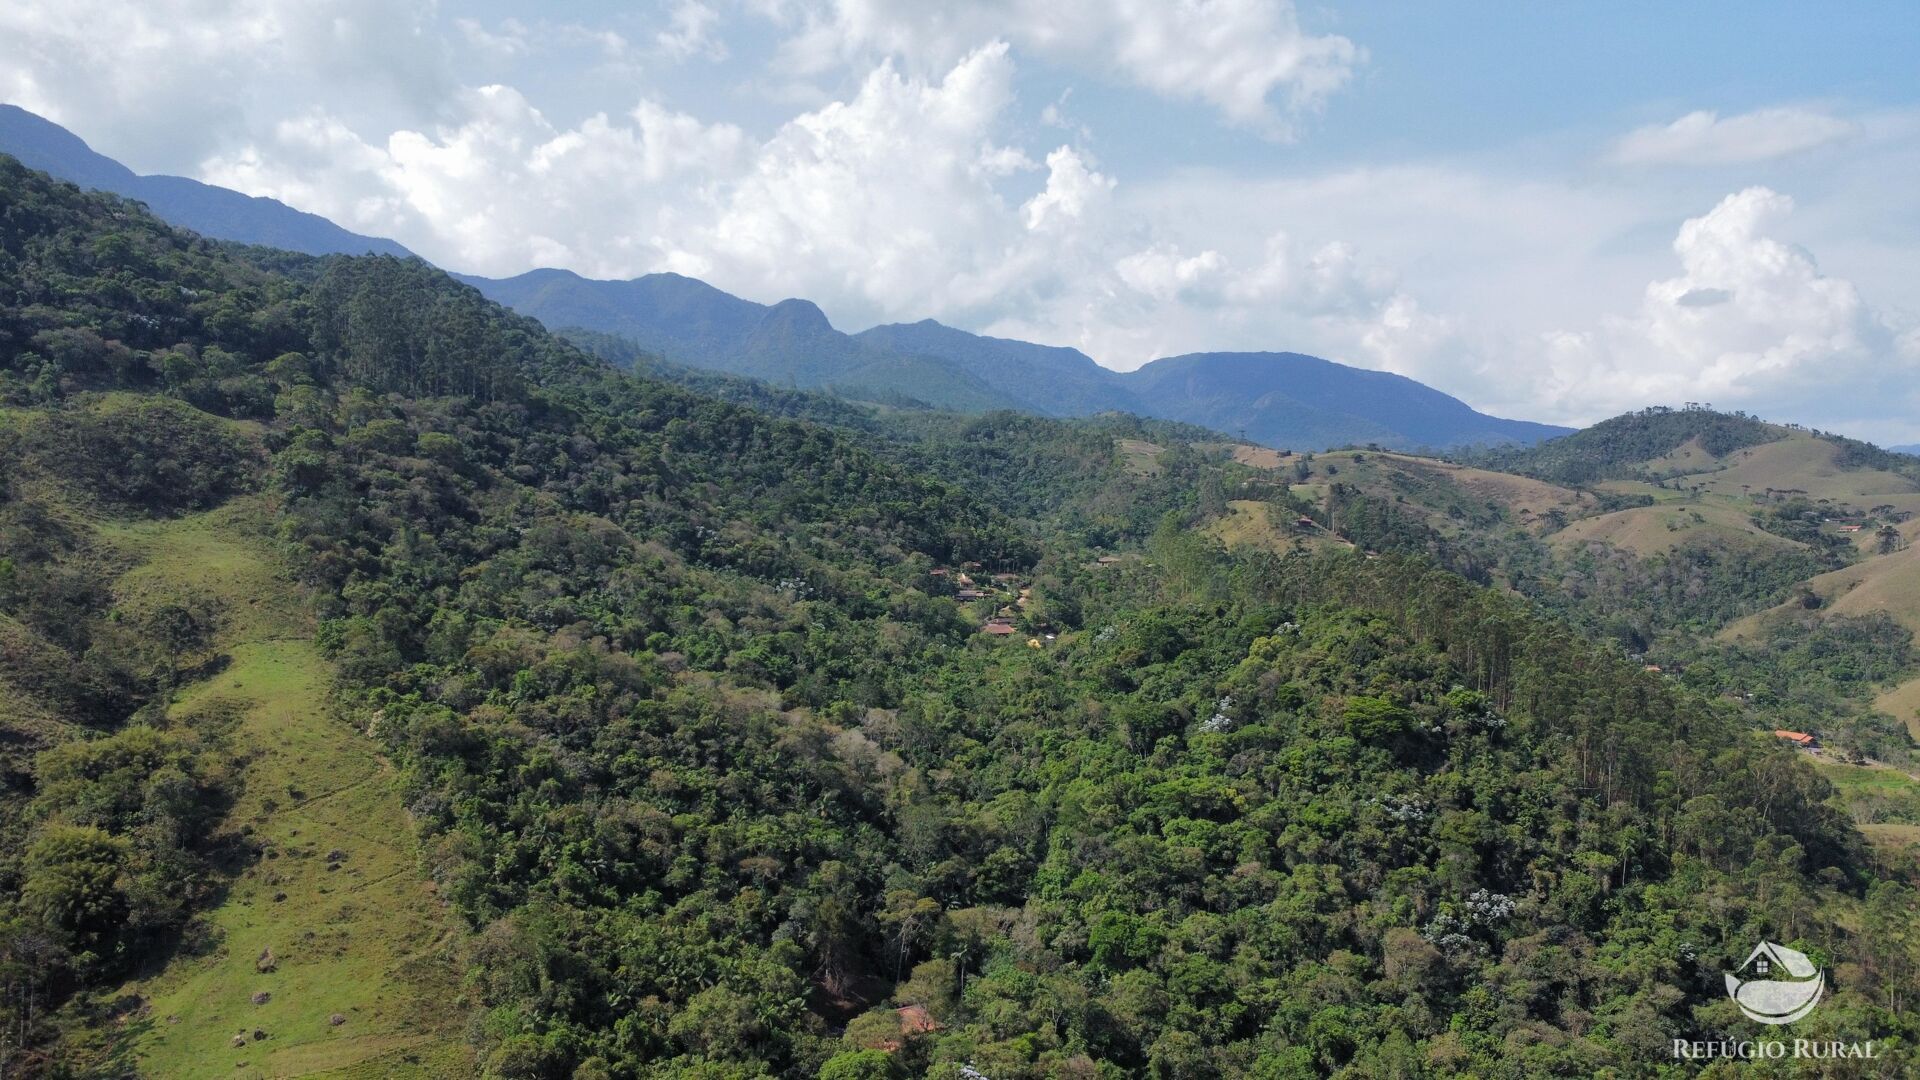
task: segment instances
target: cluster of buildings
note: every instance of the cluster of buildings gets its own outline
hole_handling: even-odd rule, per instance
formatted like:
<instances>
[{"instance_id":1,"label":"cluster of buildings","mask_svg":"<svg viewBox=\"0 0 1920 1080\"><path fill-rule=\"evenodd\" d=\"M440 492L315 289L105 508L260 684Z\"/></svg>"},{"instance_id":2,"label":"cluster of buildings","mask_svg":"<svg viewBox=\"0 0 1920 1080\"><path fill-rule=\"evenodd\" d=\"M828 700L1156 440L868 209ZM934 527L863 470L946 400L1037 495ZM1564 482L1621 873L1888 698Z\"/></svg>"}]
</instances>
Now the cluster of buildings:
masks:
<instances>
[{"instance_id":1,"label":"cluster of buildings","mask_svg":"<svg viewBox=\"0 0 1920 1080\"><path fill-rule=\"evenodd\" d=\"M998 600L1005 602L981 627L981 632L994 637L1010 637L1019 633L1017 623L1021 614L1031 605L1032 587L1024 583L1018 574L1004 572L976 577L974 573L982 569L978 562L966 562L957 569L938 567L930 571L931 577L949 579L955 587L954 597L964 604ZM1029 647L1038 648L1055 637L1051 632L1028 640Z\"/></svg>"}]
</instances>

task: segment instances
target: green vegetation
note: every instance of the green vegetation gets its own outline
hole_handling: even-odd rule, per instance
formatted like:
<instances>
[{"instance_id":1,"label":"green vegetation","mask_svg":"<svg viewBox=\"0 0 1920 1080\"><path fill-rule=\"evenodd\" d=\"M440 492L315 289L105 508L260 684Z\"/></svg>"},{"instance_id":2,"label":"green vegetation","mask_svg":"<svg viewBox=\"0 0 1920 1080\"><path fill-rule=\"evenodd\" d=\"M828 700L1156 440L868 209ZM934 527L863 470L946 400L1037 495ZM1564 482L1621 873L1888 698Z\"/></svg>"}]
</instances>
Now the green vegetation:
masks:
<instances>
[{"instance_id":1,"label":"green vegetation","mask_svg":"<svg viewBox=\"0 0 1920 1080\"><path fill-rule=\"evenodd\" d=\"M1784 564L1637 563L1588 591L1615 598L1671 580L1645 632L1660 648L1700 648L1681 678L1644 670L1592 628L1624 613L1564 588L1549 536L1600 501L1566 488L1360 452L1272 464L1183 425L872 409L850 415L801 397L743 403L616 370L416 261L301 257L207 245L0 161L0 394L11 408L0 436L0 682L13 698L4 821L0 1053L21 1074L487 1075L492 1077L1347 1076L1652 1074L1671 1067L1670 1040L1749 1032L1718 981L1762 937L1791 943L1846 974L1805 1032L1902 1050L1916 1039L1912 883L1854 827L1851 797L1883 799L1872 826L1901 825L1898 800L1846 773L1840 793L1798 754L1755 732L1756 721L1852 699L1904 671L1912 644L1895 623L1822 621L1732 665L1683 626L1740 614L1789 584ZM1727 696L1785 665L1818 673L1751 700ZM961 573L1005 578L997 598L958 603ZM977 623L1004 601L1023 632L996 639ZM86 459L146 454L138 477ZM1258 512L1231 550L1211 530Z\"/></svg>"},{"instance_id":2,"label":"green vegetation","mask_svg":"<svg viewBox=\"0 0 1920 1080\"><path fill-rule=\"evenodd\" d=\"M209 515L108 528L115 540L140 560L115 586L122 610L166 603L184 588L206 589L223 617L216 644L228 661L216 674L173 695L166 713L170 726L217 731L244 763L243 783L226 817L235 833L223 889L194 928L194 939L165 969L142 971L110 998L141 1003L120 1019L123 1035L99 1048L156 1076L190 1076L217 1060L240 1076L322 1073L356 1067L384 1076L470 1076L472 1059L459 1038L458 983L448 951L453 925L417 875L418 852L396 778L368 742L325 707L333 672L314 644L309 604L271 553L263 504L246 500Z\"/></svg>"},{"instance_id":3,"label":"green vegetation","mask_svg":"<svg viewBox=\"0 0 1920 1080\"><path fill-rule=\"evenodd\" d=\"M1478 455L1486 467L1533 476L1563 484L1586 485L1602 480L1641 476L1648 468L1691 442L1706 458L1719 458L1746 447L1777 440L1786 430L1742 414L1723 414L1693 405L1681 410L1658 407L1604 421L1575 433L1530 447L1502 447ZM1666 471L1655 465L1654 473Z\"/></svg>"}]
</instances>

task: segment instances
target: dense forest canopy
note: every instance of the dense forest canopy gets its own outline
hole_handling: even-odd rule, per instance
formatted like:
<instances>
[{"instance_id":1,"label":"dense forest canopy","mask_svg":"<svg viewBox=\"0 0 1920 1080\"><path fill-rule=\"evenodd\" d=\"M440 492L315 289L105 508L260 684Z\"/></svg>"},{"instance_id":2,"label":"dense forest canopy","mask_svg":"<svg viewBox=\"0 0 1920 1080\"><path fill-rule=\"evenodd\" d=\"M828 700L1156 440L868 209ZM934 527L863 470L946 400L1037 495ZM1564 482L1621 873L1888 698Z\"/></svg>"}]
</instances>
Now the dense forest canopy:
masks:
<instances>
[{"instance_id":1,"label":"dense forest canopy","mask_svg":"<svg viewBox=\"0 0 1920 1080\"><path fill-rule=\"evenodd\" d=\"M217 711L182 716L169 699L222 662L206 645L223 615L191 603L131 610L104 584L127 558L104 521L187 518L247 499L269 508L268 542L312 592L313 639L336 675L332 702L395 763L423 843L419 866L463 926L441 960L461 981L475 1070L494 1077L1584 1076L1672 1071L1671 1040L1753 1035L1721 984L1759 940L1792 944L1835 973L1831 999L1795 1036L1874 1041L1895 1076L1916 1037L1912 882L1872 854L1823 779L1722 692L1739 671L1669 680L1519 594L1470 582L1450 564L1521 565L1438 534L1402 502L1345 489L1312 506L1276 489L1272 505L1364 541L1307 551L1227 549L1202 527L1262 481L1210 435L1118 417L1075 422L732 401L616 369L415 260L299 256L214 245L0 159L0 686L12 699L0 843L0 1054L46 1076L114 1060L112 989L133 970L210 947L201 917L251 856L222 815L251 768ZM1853 641L1910 650L1883 627L1837 625L1782 661L1855 681Z\"/></svg>"}]
</instances>

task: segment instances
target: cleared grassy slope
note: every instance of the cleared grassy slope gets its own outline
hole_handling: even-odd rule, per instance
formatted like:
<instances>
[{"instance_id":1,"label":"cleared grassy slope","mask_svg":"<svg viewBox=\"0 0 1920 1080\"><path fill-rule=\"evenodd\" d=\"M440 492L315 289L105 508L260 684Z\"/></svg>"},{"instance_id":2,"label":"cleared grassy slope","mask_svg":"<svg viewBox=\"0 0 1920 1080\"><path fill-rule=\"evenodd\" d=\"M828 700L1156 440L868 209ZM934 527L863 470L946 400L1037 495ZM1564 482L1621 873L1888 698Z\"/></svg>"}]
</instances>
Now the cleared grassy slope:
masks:
<instances>
[{"instance_id":1,"label":"cleared grassy slope","mask_svg":"<svg viewBox=\"0 0 1920 1080\"><path fill-rule=\"evenodd\" d=\"M1822 599L1821 611L1828 615L1866 615L1878 612L1884 613L1910 630L1920 633L1920 547L1910 547L1888 555L1879 556L1809 579L1805 586ZM1747 637L1758 633L1770 616L1787 609L1787 605L1737 621L1722 632L1722 636L1730 639Z\"/></svg>"},{"instance_id":2,"label":"cleared grassy slope","mask_svg":"<svg viewBox=\"0 0 1920 1080\"><path fill-rule=\"evenodd\" d=\"M1309 551L1331 548L1352 549L1354 545L1317 527L1308 528L1292 526L1290 516L1283 509L1272 504L1255 500L1233 500L1228 503L1228 514L1207 524L1206 531L1231 549L1248 548L1286 552L1298 546Z\"/></svg>"},{"instance_id":3,"label":"cleared grassy slope","mask_svg":"<svg viewBox=\"0 0 1920 1080\"><path fill-rule=\"evenodd\" d=\"M457 978L448 957L454 924L418 876L414 836L393 775L363 735L329 715L325 702L332 671L315 646L302 592L275 566L258 504L237 503L201 516L109 527L112 538L139 561L116 585L116 604L131 609L195 591L214 600L224 614L217 647L232 660L225 670L176 696L168 715L182 724L231 717L234 748L248 756L243 789L226 827L247 833L259 854L209 916L219 943L209 955L182 958L121 988L117 998L141 1003L126 1017L117 1056L155 1077L235 1076L456 1077L473 1074L461 1033ZM272 950L272 971L258 970L265 950Z\"/></svg>"},{"instance_id":4,"label":"cleared grassy slope","mask_svg":"<svg viewBox=\"0 0 1920 1080\"><path fill-rule=\"evenodd\" d=\"M1749 513L1718 502L1688 502L1627 509L1578 520L1552 536L1551 543L1558 549L1572 549L1597 540L1644 557L1669 552L1693 542L1720 541L1768 550L1804 549L1806 545L1759 529Z\"/></svg>"},{"instance_id":5,"label":"cleared grassy slope","mask_svg":"<svg viewBox=\"0 0 1920 1080\"><path fill-rule=\"evenodd\" d=\"M1236 445L1233 458L1241 464L1286 472L1297 495L1310 498L1323 495L1330 482L1344 482L1376 496L1397 500L1403 510L1420 515L1428 524L1445 533L1459 529L1449 511L1464 507L1499 507L1517 524L1540 531L1550 528L1548 514L1571 519L1591 512L1599 505L1593 495L1528 477L1492 471L1404 453L1377 451L1333 451L1309 456Z\"/></svg>"},{"instance_id":6,"label":"cleared grassy slope","mask_svg":"<svg viewBox=\"0 0 1920 1080\"><path fill-rule=\"evenodd\" d=\"M1920 743L1920 679L1915 679L1885 690L1875 699L1874 708L1903 721L1914 739Z\"/></svg>"},{"instance_id":7,"label":"cleared grassy slope","mask_svg":"<svg viewBox=\"0 0 1920 1080\"><path fill-rule=\"evenodd\" d=\"M1163 467L1158 459L1164 448L1154 443L1136 439L1118 439L1116 445L1125 469L1134 475L1154 475L1159 473Z\"/></svg>"},{"instance_id":8,"label":"cleared grassy slope","mask_svg":"<svg viewBox=\"0 0 1920 1080\"><path fill-rule=\"evenodd\" d=\"M1845 501L1881 501L1890 496L1914 495L1920 487L1907 477L1877 469L1840 464L1841 448L1824 440L1797 433L1780 440L1734 451L1719 462L1720 467L1686 477L1684 482L1716 494L1733 495L1774 491L1804 491L1811 497Z\"/></svg>"}]
</instances>

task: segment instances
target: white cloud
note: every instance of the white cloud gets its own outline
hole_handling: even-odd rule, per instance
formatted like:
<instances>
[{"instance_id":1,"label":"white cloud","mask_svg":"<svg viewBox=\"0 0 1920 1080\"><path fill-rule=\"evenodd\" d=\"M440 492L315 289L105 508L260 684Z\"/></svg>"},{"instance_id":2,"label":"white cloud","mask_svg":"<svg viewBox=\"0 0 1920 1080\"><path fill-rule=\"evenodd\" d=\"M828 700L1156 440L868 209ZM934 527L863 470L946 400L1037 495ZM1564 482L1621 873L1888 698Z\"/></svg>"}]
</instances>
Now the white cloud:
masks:
<instances>
[{"instance_id":1,"label":"white cloud","mask_svg":"<svg viewBox=\"0 0 1920 1080\"><path fill-rule=\"evenodd\" d=\"M732 125L704 123L645 100L621 118L596 113L572 129L558 130L516 90L492 85L460 94L461 121L429 131L399 130L380 143L366 142L334 117L317 113L276 125L271 139L209 160L200 169L205 179L309 207L360 231L395 236L443 265L494 273L513 273L538 265L566 265L588 273L624 275L659 258L661 230L672 228L687 196L713 177L736 171L746 152L747 137Z\"/></svg>"},{"instance_id":2,"label":"white cloud","mask_svg":"<svg viewBox=\"0 0 1920 1080\"><path fill-rule=\"evenodd\" d=\"M1285 232L1270 235L1261 252L1244 266L1237 266L1219 251L1211 248L1185 257L1178 246L1166 241L1121 258L1114 266L1119 279L1136 292L1162 302L1178 301L1205 308L1239 307L1250 311L1273 310L1303 317L1372 320L1400 295L1392 276L1360 259L1352 244L1332 240L1303 253Z\"/></svg>"},{"instance_id":3,"label":"white cloud","mask_svg":"<svg viewBox=\"0 0 1920 1080\"><path fill-rule=\"evenodd\" d=\"M1642 127L1616 141L1608 158L1619 165L1720 165L1753 163L1788 156L1847 138L1858 130L1857 125L1822 111L1801 107L1783 107L1758 110L1724 118L1711 111L1694 111L1668 124Z\"/></svg>"},{"instance_id":4,"label":"white cloud","mask_svg":"<svg viewBox=\"0 0 1920 1080\"><path fill-rule=\"evenodd\" d=\"M332 111L361 121L426 118L454 88L447 44L433 26L434 4L429 0L161 0L134 5L108 0L62 0L56 3L12 2L0 5L0 100L11 101L79 131L99 149L145 171L185 171L203 157L279 119L288 101L329 100Z\"/></svg>"},{"instance_id":5,"label":"white cloud","mask_svg":"<svg viewBox=\"0 0 1920 1080\"><path fill-rule=\"evenodd\" d=\"M1673 244L1681 274L1649 283L1635 313L1603 319L1595 329L1544 334L1540 385L1535 390L1565 414L1587 419L1647 404L1696 400L1816 423L1844 422L1845 417L1912 415L1920 405L1920 353L1911 328L1898 328L1892 316L1869 305L1852 282L1822 273L1810 254L1770 235L1793 211L1793 200L1762 186L1731 193L1707 213L1683 223Z\"/></svg>"},{"instance_id":6,"label":"white cloud","mask_svg":"<svg viewBox=\"0 0 1920 1080\"><path fill-rule=\"evenodd\" d=\"M617 32L572 22L554 22L546 20L525 21L510 17L491 27L473 19L457 18L453 24L468 45L489 59L500 61L509 60L541 52L565 49L590 49L610 60L624 60L631 51L629 41Z\"/></svg>"},{"instance_id":7,"label":"white cloud","mask_svg":"<svg viewBox=\"0 0 1920 1080\"><path fill-rule=\"evenodd\" d=\"M873 70L850 98L804 113L785 124L757 152L744 174L716 188L714 212L707 223L682 233L667 265L710 274L755 296L805 295L818 299L848 322L961 310L1001 298L1027 275L1043 272L1041 255L998 185L1032 167L1024 153L998 143L995 134L1012 96L1013 63L1004 44L993 44L967 54L937 81L905 75L888 62ZM1053 178L1038 199L1051 208L1028 217L1061 218L1086 212L1092 191L1107 182L1086 170L1069 150L1049 156Z\"/></svg>"},{"instance_id":8,"label":"white cloud","mask_svg":"<svg viewBox=\"0 0 1920 1080\"><path fill-rule=\"evenodd\" d=\"M713 33L720 20L719 14L711 7L699 0L681 0L670 15L668 28L656 34L656 42L670 57L685 58L698 55L713 61L724 60L728 54L727 45Z\"/></svg>"},{"instance_id":9,"label":"white cloud","mask_svg":"<svg viewBox=\"0 0 1920 1080\"><path fill-rule=\"evenodd\" d=\"M455 20L455 25L467 42L476 49L499 59L506 59L526 54L530 49L529 33L527 27L517 19L506 19L495 28L489 28L477 20L462 18Z\"/></svg>"},{"instance_id":10,"label":"white cloud","mask_svg":"<svg viewBox=\"0 0 1920 1080\"><path fill-rule=\"evenodd\" d=\"M1305 32L1291 0L1004 0L962 5L886 3L882 0L826 0L812 4L780 5L774 9L783 19L800 24L781 51L786 68L805 75L876 56L897 56L920 68L940 69L984 41L1001 38L1028 52L1102 77L1117 75L1165 97L1208 104L1231 121L1283 138L1292 132L1291 117L1316 108L1349 80L1365 53L1346 38Z\"/></svg>"},{"instance_id":11,"label":"white cloud","mask_svg":"<svg viewBox=\"0 0 1920 1080\"><path fill-rule=\"evenodd\" d=\"M1101 205L1115 186L1115 181L1092 170L1080 154L1070 146L1062 146L1048 154L1046 161L1049 173L1045 188L1023 205L1021 213L1025 227L1036 232L1070 228L1087 217L1089 212Z\"/></svg>"},{"instance_id":12,"label":"white cloud","mask_svg":"<svg viewBox=\"0 0 1920 1080\"><path fill-rule=\"evenodd\" d=\"M1184 258L1173 244L1161 244L1124 257L1114 265L1121 281L1135 291L1162 302L1197 297L1226 270L1226 262L1219 252L1211 249Z\"/></svg>"}]
</instances>

